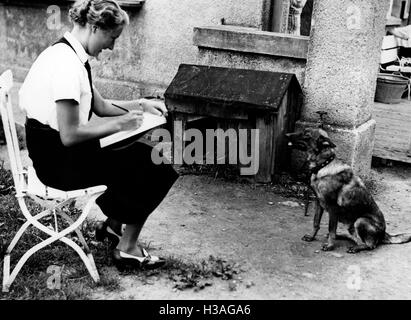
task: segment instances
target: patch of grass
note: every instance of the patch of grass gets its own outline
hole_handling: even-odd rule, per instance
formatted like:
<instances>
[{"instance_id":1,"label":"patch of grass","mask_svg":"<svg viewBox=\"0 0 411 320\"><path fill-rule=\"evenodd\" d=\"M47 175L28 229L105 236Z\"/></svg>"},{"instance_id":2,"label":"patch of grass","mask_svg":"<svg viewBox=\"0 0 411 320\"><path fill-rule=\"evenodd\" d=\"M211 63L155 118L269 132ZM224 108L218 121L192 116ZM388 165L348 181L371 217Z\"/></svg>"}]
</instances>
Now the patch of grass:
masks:
<instances>
[{"instance_id":1,"label":"patch of grass","mask_svg":"<svg viewBox=\"0 0 411 320\"><path fill-rule=\"evenodd\" d=\"M0 166L0 196L2 195L6 195L11 193L13 188L13 180L12 175L10 171L4 169L4 161L1 161Z\"/></svg>"}]
</instances>

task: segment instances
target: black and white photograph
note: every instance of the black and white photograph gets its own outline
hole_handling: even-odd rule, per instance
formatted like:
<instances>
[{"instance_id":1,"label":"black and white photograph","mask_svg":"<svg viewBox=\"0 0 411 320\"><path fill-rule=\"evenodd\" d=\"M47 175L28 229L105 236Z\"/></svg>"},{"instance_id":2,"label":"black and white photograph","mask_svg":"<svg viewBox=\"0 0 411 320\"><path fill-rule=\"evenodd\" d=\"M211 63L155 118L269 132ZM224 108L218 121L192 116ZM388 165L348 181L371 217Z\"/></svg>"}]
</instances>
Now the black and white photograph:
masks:
<instances>
[{"instance_id":1,"label":"black and white photograph","mask_svg":"<svg viewBox=\"0 0 411 320\"><path fill-rule=\"evenodd\" d=\"M144 301L148 303L143 319L173 319L188 318L263 319L260 301L367 300L411 300L411 0L0 0L0 251L1 301L21 300L134 301L144 313Z\"/></svg>"}]
</instances>

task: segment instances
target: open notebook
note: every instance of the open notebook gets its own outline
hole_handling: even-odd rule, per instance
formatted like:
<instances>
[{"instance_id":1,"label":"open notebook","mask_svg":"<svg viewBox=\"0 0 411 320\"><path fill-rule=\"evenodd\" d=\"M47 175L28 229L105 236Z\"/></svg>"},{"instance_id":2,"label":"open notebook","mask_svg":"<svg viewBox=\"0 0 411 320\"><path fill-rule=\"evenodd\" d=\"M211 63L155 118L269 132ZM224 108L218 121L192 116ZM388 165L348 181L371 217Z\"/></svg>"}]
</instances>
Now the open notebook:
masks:
<instances>
[{"instance_id":1,"label":"open notebook","mask_svg":"<svg viewBox=\"0 0 411 320\"><path fill-rule=\"evenodd\" d=\"M143 115L144 117L142 125L138 129L119 132L100 139L100 144L101 148L108 146L123 140L131 137L145 132L151 129L166 123L167 121L165 117L152 114L153 113L144 112Z\"/></svg>"}]
</instances>

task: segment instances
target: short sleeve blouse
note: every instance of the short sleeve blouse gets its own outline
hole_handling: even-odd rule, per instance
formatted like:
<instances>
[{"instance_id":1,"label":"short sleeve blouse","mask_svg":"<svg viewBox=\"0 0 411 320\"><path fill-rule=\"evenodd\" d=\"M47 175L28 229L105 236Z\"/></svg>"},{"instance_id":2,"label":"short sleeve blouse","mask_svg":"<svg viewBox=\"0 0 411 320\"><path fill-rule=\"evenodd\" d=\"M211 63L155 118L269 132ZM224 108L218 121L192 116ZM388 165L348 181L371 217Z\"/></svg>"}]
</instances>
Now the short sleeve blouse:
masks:
<instances>
[{"instance_id":1,"label":"short sleeve blouse","mask_svg":"<svg viewBox=\"0 0 411 320\"><path fill-rule=\"evenodd\" d=\"M29 118L33 118L44 124L48 125L55 130L59 130L58 126L57 117L56 101L65 99L74 100L79 104L79 119L81 125L88 123L88 116L91 105L92 96L87 72L83 64L88 60L88 55L80 43L71 33L67 32L64 36L69 42L73 46L74 50L64 43L59 43L49 47L41 53L33 64L19 92L19 102L20 108L26 112Z\"/></svg>"}]
</instances>

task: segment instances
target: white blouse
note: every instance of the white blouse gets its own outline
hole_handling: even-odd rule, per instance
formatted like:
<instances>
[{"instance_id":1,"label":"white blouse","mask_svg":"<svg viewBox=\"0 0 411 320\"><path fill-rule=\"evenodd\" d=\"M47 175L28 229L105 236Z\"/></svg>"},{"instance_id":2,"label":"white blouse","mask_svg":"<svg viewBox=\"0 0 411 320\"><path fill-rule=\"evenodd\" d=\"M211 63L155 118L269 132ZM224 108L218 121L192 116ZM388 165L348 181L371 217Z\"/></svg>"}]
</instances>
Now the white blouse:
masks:
<instances>
[{"instance_id":1,"label":"white blouse","mask_svg":"<svg viewBox=\"0 0 411 320\"><path fill-rule=\"evenodd\" d=\"M41 53L33 64L19 92L19 104L21 109L24 110L29 118L33 118L44 124L48 125L55 130L59 130L57 120L56 101L64 99L71 99L76 101L79 105L79 120L81 125L86 124L88 120L89 111L92 97L88 77L84 64L89 57L80 43L71 33L67 32L63 35L73 47L76 52L66 44L60 43L49 47Z\"/></svg>"}]
</instances>

